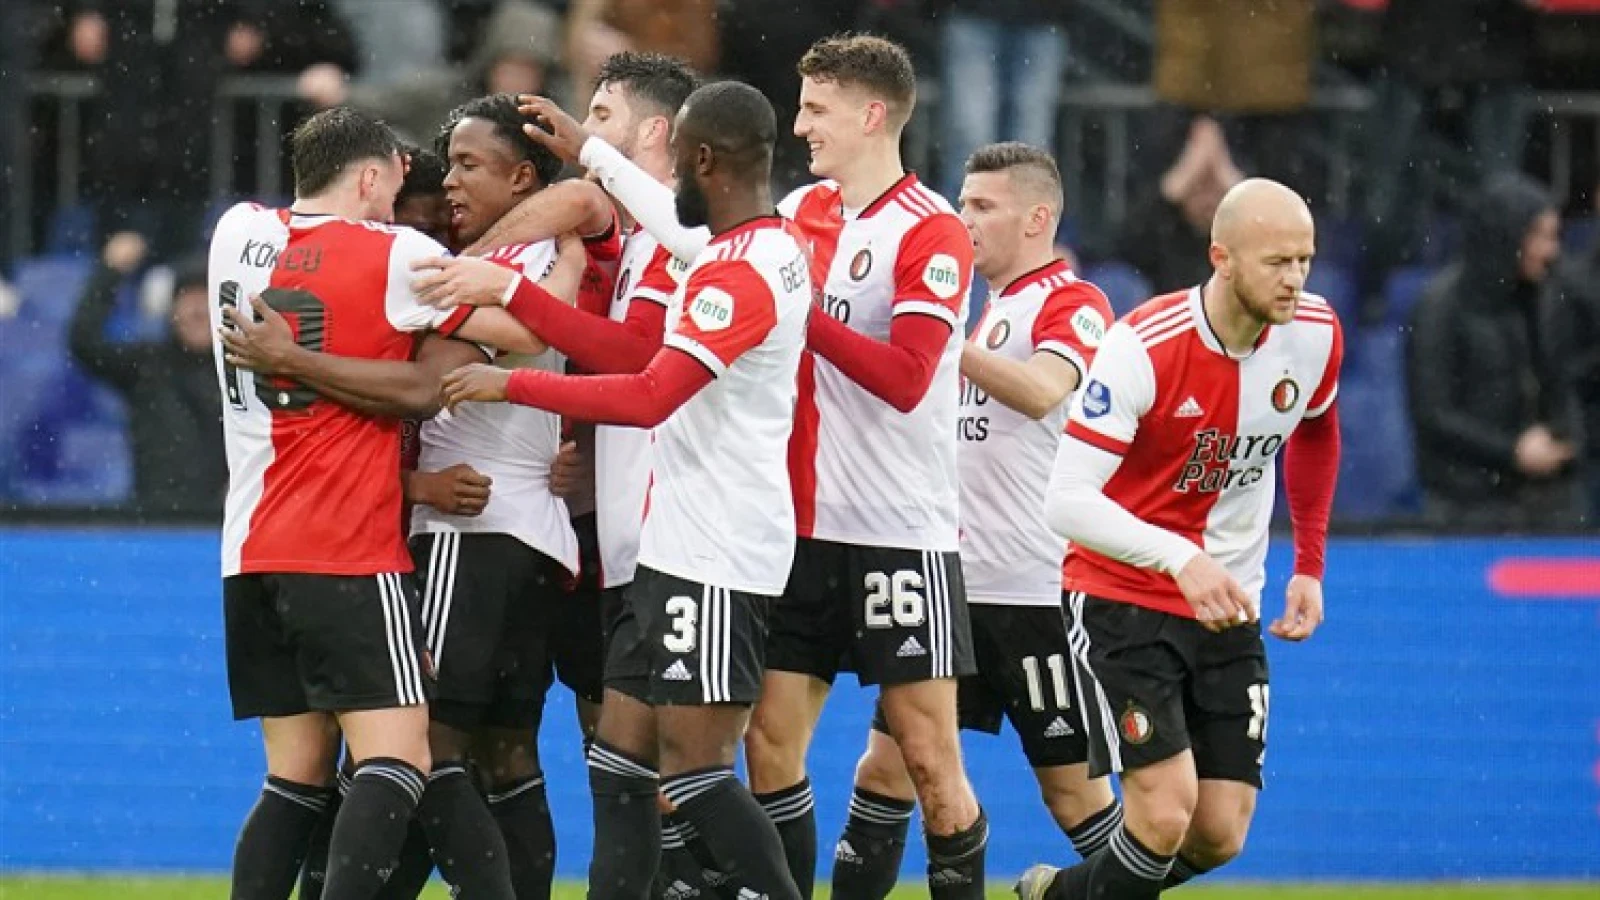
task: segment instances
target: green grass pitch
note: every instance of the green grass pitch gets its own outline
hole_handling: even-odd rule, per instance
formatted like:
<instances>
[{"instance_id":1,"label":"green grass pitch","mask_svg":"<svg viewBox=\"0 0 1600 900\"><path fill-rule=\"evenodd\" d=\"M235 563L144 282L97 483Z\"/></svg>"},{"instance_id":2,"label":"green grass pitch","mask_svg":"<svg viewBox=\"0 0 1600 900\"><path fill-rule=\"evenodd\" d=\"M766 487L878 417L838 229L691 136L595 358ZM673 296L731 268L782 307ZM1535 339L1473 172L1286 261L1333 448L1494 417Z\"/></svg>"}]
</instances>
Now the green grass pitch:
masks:
<instances>
[{"instance_id":1,"label":"green grass pitch","mask_svg":"<svg viewBox=\"0 0 1600 900\"><path fill-rule=\"evenodd\" d=\"M1173 893L1198 900L1436 900L1593 900L1600 895L1600 884L1519 884L1513 883L1378 885L1357 884L1295 885L1273 883L1197 885ZM206 900L221 900L228 895L226 880L212 877L138 877L0 876L0 900ZM552 900L583 900L585 890L580 882L558 883ZM927 896L925 886L907 881L891 895L891 900L908 900ZM1013 896L1005 884L995 883L989 891L990 900L1004 900ZM448 894L435 882L424 895L425 900L447 900ZM826 890L819 884L819 897L826 898Z\"/></svg>"}]
</instances>

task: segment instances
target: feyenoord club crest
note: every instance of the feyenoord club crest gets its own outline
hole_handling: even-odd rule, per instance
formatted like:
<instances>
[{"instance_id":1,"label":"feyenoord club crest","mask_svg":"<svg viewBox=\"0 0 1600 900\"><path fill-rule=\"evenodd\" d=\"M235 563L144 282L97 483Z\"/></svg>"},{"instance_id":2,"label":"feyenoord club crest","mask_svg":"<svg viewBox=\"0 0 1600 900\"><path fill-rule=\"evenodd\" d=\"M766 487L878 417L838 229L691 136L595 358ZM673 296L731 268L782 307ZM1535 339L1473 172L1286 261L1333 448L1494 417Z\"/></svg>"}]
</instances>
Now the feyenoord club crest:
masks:
<instances>
[{"instance_id":1,"label":"feyenoord club crest","mask_svg":"<svg viewBox=\"0 0 1600 900\"><path fill-rule=\"evenodd\" d=\"M1297 383L1291 377L1283 377L1274 387L1271 394L1271 401L1274 409L1280 413L1287 413L1297 404L1300 394L1300 389Z\"/></svg>"},{"instance_id":2,"label":"feyenoord club crest","mask_svg":"<svg viewBox=\"0 0 1600 900\"><path fill-rule=\"evenodd\" d=\"M851 279L855 281L861 281L871 272L873 258L869 248L863 248L853 257L850 265L849 272Z\"/></svg>"},{"instance_id":3,"label":"feyenoord club crest","mask_svg":"<svg viewBox=\"0 0 1600 900\"><path fill-rule=\"evenodd\" d=\"M997 350L1008 340L1011 329L1009 320L1001 319L991 328L986 340L986 345L989 350Z\"/></svg>"},{"instance_id":4,"label":"feyenoord club crest","mask_svg":"<svg viewBox=\"0 0 1600 900\"><path fill-rule=\"evenodd\" d=\"M1130 703L1119 720L1119 727L1122 739L1130 744L1141 745L1147 742L1153 734L1153 723L1147 712L1136 704Z\"/></svg>"}]
</instances>

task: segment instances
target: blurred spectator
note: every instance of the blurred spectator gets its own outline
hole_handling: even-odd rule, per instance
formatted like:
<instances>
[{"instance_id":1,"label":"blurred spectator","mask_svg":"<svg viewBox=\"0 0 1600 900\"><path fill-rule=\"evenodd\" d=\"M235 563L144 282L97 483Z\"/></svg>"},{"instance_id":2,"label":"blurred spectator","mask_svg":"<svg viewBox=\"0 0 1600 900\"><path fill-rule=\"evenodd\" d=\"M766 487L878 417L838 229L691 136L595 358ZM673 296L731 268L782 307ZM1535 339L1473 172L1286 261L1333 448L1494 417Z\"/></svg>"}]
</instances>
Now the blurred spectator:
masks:
<instances>
[{"instance_id":1,"label":"blurred spectator","mask_svg":"<svg viewBox=\"0 0 1600 900\"><path fill-rule=\"evenodd\" d=\"M1066 0L931 0L931 11L940 17L942 44L940 186L947 197L956 198L965 175L965 161L977 147L1001 140L1015 140L1046 148L1054 148L1059 99L1068 50L1064 25Z\"/></svg>"},{"instance_id":2,"label":"blurred spectator","mask_svg":"<svg viewBox=\"0 0 1600 900\"><path fill-rule=\"evenodd\" d=\"M1315 0L1229 0L1157 0L1154 88L1160 100L1192 113L1208 113L1224 121L1249 171L1284 182L1306 196L1320 196L1320 187L1307 182L1313 175L1303 137L1308 122L1302 113L1310 98L1311 71L1316 58L1314 25ZM1153 149L1163 160L1174 142L1170 137L1155 139ZM1167 135L1181 133L1169 124Z\"/></svg>"},{"instance_id":3,"label":"blurred spectator","mask_svg":"<svg viewBox=\"0 0 1600 900\"><path fill-rule=\"evenodd\" d=\"M1582 411L1584 442L1580 455L1588 480L1589 527L1600 527L1600 235L1596 235L1589 247L1563 265L1558 276L1559 300L1553 304L1551 335L1553 357L1560 363L1568 387ZM1600 212L1600 187L1594 195L1596 206Z\"/></svg>"},{"instance_id":4,"label":"blurred spectator","mask_svg":"<svg viewBox=\"0 0 1600 900\"><path fill-rule=\"evenodd\" d=\"M158 515L192 515L220 513L227 477L220 420L220 395L212 352L205 259L187 260L177 267L171 309L172 337L161 343L124 343L108 341L104 332L122 282L143 263L147 250L145 241L135 232L121 232L110 237L70 325L70 350L75 360L91 375L120 393L127 403L135 482L134 506L143 513Z\"/></svg>"},{"instance_id":5,"label":"blurred spectator","mask_svg":"<svg viewBox=\"0 0 1600 900\"><path fill-rule=\"evenodd\" d=\"M291 64L317 52L311 45L322 33L306 29L302 9L317 6L316 0L67 0L59 6L66 15L62 49L70 63L101 76L101 101L91 106L85 126L89 186L103 234L134 227L155 243L157 255L168 256L188 250L209 188L209 138L216 84L226 73Z\"/></svg>"},{"instance_id":6,"label":"blurred spectator","mask_svg":"<svg viewBox=\"0 0 1600 900\"><path fill-rule=\"evenodd\" d=\"M1423 485L1426 515L1435 525L1508 530L1572 527L1582 516L1575 461L1581 426L1547 330L1555 294L1549 277L1560 250L1558 213L1545 188L1520 175L1506 174L1492 178L1464 216L1461 255L1428 285L1415 313L1408 363L1410 406L1416 434L1418 471Z\"/></svg>"},{"instance_id":7,"label":"blurred spectator","mask_svg":"<svg viewBox=\"0 0 1600 900\"><path fill-rule=\"evenodd\" d=\"M1215 120L1203 116L1193 119L1184 148L1174 163L1160 178L1158 191L1133 209L1123 227L1114 255L1136 267L1158 293L1184 289L1205 282L1211 275L1209 256L1211 222L1223 195L1243 178L1243 174L1233 162L1222 129Z\"/></svg>"},{"instance_id":8,"label":"blurred spectator","mask_svg":"<svg viewBox=\"0 0 1600 900\"><path fill-rule=\"evenodd\" d=\"M0 184L12 185L17 175L15 169L20 153L27 151L23 137L26 133L27 75L33 69L34 45L34 24L39 11L34 0L7 0L0 4ZM11 257L21 237L13 232L15 212L11 204L15 202L9 187L0 194L0 295L9 290L5 279L11 269Z\"/></svg>"},{"instance_id":9,"label":"blurred spectator","mask_svg":"<svg viewBox=\"0 0 1600 900\"><path fill-rule=\"evenodd\" d=\"M352 32L357 52L358 74L362 83L377 86L399 85L417 72L437 70L445 65L446 20L439 0L332 0L334 7Z\"/></svg>"},{"instance_id":10,"label":"blurred spectator","mask_svg":"<svg viewBox=\"0 0 1600 900\"><path fill-rule=\"evenodd\" d=\"M1381 60L1365 175L1366 214L1372 228L1372 267L1376 273L1413 260L1420 245L1428 198L1421 193L1419 143L1432 112L1446 106L1466 111L1465 145L1467 160L1477 178L1502 170L1519 170L1526 140L1524 86L1528 71L1535 3L1530 0L1391 0L1383 19Z\"/></svg>"},{"instance_id":11,"label":"blurred spectator","mask_svg":"<svg viewBox=\"0 0 1600 900\"><path fill-rule=\"evenodd\" d=\"M559 58L560 20L548 7L525 0L503 0L486 23L475 55L461 66L437 65L389 83L375 84L359 81L352 85L343 69L329 65L313 66L300 75L299 94L319 109L348 103L382 117L408 139L419 144L430 144L452 108L474 97L494 93L539 93L548 89L548 81Z\"/></svg>"},{"instance_id":12,"label":"blurred spectator","mask_svg":"<svg viewBox=\"0 0 1600 900\"><path fill-rule=\"evenodd\" d=\"M575 109L586 106L597 71L608 56L627 50L655 52L683 59L699 73L717 72L719 60L719 3L715 0L572 0L568 13L566 43L567 68L573 79ZM738 18L744 6L783 7L783 13L790 18L805 18L807 4L782 4L744 1L722 3L724 17ZM783 57L771 56L766 63L770 67ZM830 0L818 0L824 6Z\"/></svg>"}]
</instances>

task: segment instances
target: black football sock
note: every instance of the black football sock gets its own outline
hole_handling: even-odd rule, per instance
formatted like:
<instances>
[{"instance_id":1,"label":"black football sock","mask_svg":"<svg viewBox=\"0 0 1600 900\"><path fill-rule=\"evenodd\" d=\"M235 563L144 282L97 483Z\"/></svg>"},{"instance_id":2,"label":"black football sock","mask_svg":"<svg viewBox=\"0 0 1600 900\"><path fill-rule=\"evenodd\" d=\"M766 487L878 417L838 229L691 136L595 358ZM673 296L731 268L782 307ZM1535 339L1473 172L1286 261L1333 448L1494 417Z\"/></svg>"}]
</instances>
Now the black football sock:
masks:
<instances>
[{"instance_id":1,"label":"black football sock","mask_svg":"<svg viewBox=\"0 0 1600 900\"><path fill-rule=\"evenodd\" d=\"M506 846L500 829L463 765L456 761L443 761L435 765L417 810L417 815L432 851L434 861L447 883L454 888L453 894L463 900L516 900L510 874Z\"/></svg>"},{"instance_id":2,"label":"black football sock","mask_svg":"<svg viewBox=\"0 0 1600 900\"><path fill-rule=\"evenodd\" d=\"M392 873L426 783L424 774L404 760L376 757L365 761L357 767L333 830L329 853L329 862L323 900L372 900Z\"/></svg>"},{"instance_id":3,"label":"black football sock","mask_svg":"<svg viewBox=\"0 0 1600 900\"><path fill-rule=\"evenodd\" d=\"M594 812L594 849L589 872L589 900L640 900L649 896L660 856L660 817L657 804L660 781L654 770L612 748L597 738L589 747L587 762Z\"/></svg>"},{"instance_id":4,"label":"black football sock","mask_svg":"<svg viewBox=\"0 0 1600 900\"><path fill-rule=\"evenodd\" d=\"M916 802L878 794L855 786L850 800L848 817L842 834L835 848L832 880L834 900L883 900L896 884L903 859L910 821Z\"/></svg>"},{"instance_id":5,"label":"black football sock","mask_svg":"<svg viewBox=\"0 0 1600 900\"><path fill-rule=\"evenodd\" d=\"M245 821L238 838L233 864L231 897L235 900L287 900L300 873L313 834L326 811L332 792L327 788L297 783L269 775L258 799Z\"/></svg>"},{"instance_id":6,"label":"black football sock","mask_svg":"<svg viewBox=\"0 0 1600 900\"><path fill-rule=\"evenodd\" d=\"M1088 817L1072 828L1066 830L1066 834L1080 858L1087 860L1106 845L1111 836L1123 822L1123 811L1120 801L1114 798L1111 804L1100 811Z\"/></svg>"},{"instance_id":7,"label":"black football sock","mask_svg":"<svg viewBox=\"0 0 1600 900\"><path fill-rule=\"evenodd\" d=\"M1181 886L1207 873L1210 869L1202 867L1188 859L1180 852L1173 860L1171 868L1163 884L1163 890Z\"/></svg>"},{"instance_id":8,"label":"black football sock","mask_svg":"<svg viewBox=\"0 0 1600 900\"><path fill-rule=\"evenodd\" d=\"M754 795L756 799L772 821L782 842L785 856L792 878L803 899L808 900L812 897L817 863L817 832L812 787L807 777L797 784L773 793Z\"/></svg>"},{"instance_id":9,"label":"black football sock","mask_svg":"<svg viewBox=\"0 0 1600 900\"><path fill-rule=\"evenodd\" d=\"M414 816L408 828L394 867L385 884L373 900L417 900L427 884L434 870L434 863L426 835L418 819Z\"/></svg>"},{"instance_id":10,"label":"black football sock","mask_svg":"<svg viewBox=\"0 0 1600 900\"><path fill-rule=\"evenodd\" d=\"M679 819L693 826L722 871L730 877L730 888L743 895L747 890L774 900L799 900L800 895L790 871L783 844L769 816L729 767L718 766L679 774L663 780L662 791L676 808Z\"/></svg>"},{"instance_id":11,"label":"black football sock","mask_svg":"<svg viewBox=\"0 0 1600 900\"><path fill-rule=\"evenodd\" d=\"M549 900L556 861L556 841L552 817L547 798L545 777L540 773L512 784L488 796L489 807L502 833L509 856L512 882L518 900Z\"/></svg>"},{"instance_id":12,"label":"black football sock","mask_svg":"<svg viewBox=\"0 0 1600 900\"><path fill-rule=\"evenodd\" d=\"M344 793L348 790L348 777L342 770L337 777L336 790L330 792L327 805L310 837L299 880L297 900L320 900L326 876L329 843Z\"/></svg>"},{"instance_id":13,"label":"black football sock","mask_svg":"<svg viewBox=\"0 0 1600 900\"><path fill-rule=\"evenodd\" d=\"M1106 847L1089 859L1059 873L1044 894L1045 900L1085 900L1089 898L1118 898L1122 900L1152 900L1159 897L1174 858L1155 853L1147 848L1128 832L1124 824L1113 832Z\"/></svg>"},{"instance_id":14,"label":"black football sock","mask_svg":"<svg viewBox=\"0 0 1600 900\"><path fill-rule=\"evenodd\" d=\"M985 889L985 860L989 829L986 814L980 808L978 818L971 826L948 836L925 834L928 856L928 883L932 900L983 900Z\"/></svg>"}]
</instances>

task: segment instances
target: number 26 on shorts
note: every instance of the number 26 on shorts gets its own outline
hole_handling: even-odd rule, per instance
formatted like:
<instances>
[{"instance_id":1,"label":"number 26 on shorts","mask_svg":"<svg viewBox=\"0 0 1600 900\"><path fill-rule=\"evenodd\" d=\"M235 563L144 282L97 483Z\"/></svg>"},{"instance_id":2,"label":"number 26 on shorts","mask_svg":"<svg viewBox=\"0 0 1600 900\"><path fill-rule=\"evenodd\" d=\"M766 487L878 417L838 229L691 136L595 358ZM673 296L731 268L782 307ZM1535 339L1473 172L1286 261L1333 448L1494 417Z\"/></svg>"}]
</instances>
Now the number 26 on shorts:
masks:
<instances>
[{"instance_id":1,"label":"number 26 on shorts","mask_svg":"<svg viewBox=\"0 0 1600 900\"><path fill-rule=\"evenodd\" d=\"M926 605L923 595L919 592L924 586L924 579L921 573L913 570L899 570L890 575L883 572L868 572L863 579L866 591L864 623L867 628L884 628L897 627L912 628L922 626L926 617Z\"/></svg>"}]
</instances>

